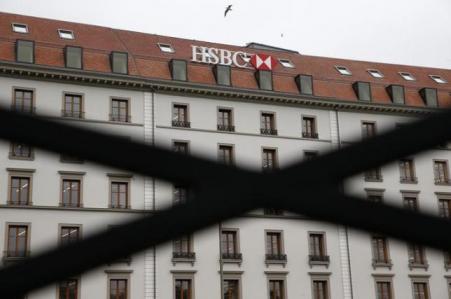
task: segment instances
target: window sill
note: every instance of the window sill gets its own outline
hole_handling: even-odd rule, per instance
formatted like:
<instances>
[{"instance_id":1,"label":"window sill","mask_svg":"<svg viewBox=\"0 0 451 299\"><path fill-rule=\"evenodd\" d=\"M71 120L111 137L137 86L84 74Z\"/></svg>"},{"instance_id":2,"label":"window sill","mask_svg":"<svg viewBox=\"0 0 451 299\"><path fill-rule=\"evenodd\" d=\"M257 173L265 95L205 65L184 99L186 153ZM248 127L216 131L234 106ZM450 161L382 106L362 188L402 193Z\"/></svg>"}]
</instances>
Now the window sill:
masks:
<instances>
[{"instance_id":1,"label":"window sill","mask_svg":"<svg viewBox=\"0 0 451 299\"><path fill-rule=\"evenodd\" d=\"M65 205L60 203L59 207L61 208L68 209L76 209L83 208L83 204L75 205L74 206L70 205Z\"/></svg>"},{"instance_id":2,"label":"window sill","mask_svg":"<svg viewBox=\"0 0 451 299\"><path fill-rule=\"evenodd\" d=\"M287 262L286 260L270 260L266 259L265 262L266 266L268 267L270 265L282 265L284 267L286 266Z\"/></svg>"},{"instance_id":3,"label":"window sill","mask_svg":"<svg viewBox=\"0 0 451 299\"><path fill-rule=\"evenodd\" d=\"M311 269L314 266L325 266L327 268L329 267L330 263L329 261L309 261L309 265Z\"/></svg>"},{"instance_id":4,"label":"window sill","mask_svg":"<svg viewBox=\"0 0 451 299\"><path fill-rule=\"evenodd\" d=\"M422 264L416 263L409 263L409 265L408 265L410 270L415 269L423 269L427 271L429 266L429 264L427 263Z\"/></svg>"},{"instance_id":5,"label":"window sill","mask_svg":"<svg viewBox=\"0 0 451 299\"><path fill-rule=\"evenodd\" d=\"M8 206L17 207L29 207L33 205L33 203L31 201L26 204L16 204L12 202L8 201L7 204Z\"/></svg>"},{"instance_id":6,"label":"window sill","mask_svg":"<svg viewBox=\"0 0 451 299\"><path fill-rule=\"evenodd\" d=\"M393 264L390 259L390 261L386 262L377 261L373 261L372 264L373 269L376 270L376 268L388 268L390 271L392 268Z\"/></svg>"},{"instance_id":7,"label":"window sill","mask_svg":"<svg viewBox=\"0 0 451 299\"><path fill-rule=\"evenodd\" d=\"M416 179L410 179L412 180L406 179L402 179L401 178L400 183L405 184L418 184L418 180Z\"/></svg>"},{"instance_id":8,"label":"window sill","mask_svg":"<svg viewBox=\"0 0 451 299\"><path fill-rule=\"evenodd\" d=\"M10 153L8 157L11 160L18 160L29 161L33 161L35 159L33 154L29 157L25 157L15 156Z\"/></svg>"},{"instance_id":9,"label":"window sill","mask_svg":"<svg viewBox=\"0 0 451 299\"><path fill-rule=\"evenodd\" d=\"M435 182L435 185L442 186L451 186L451 182Z\"/></svg>"},{"instance_id":10,"label":"window sill","mask_svg":"<svg viewBox=\"0 0 451 299\"><path fill-rule=\"evenodd\" d=\"M367 182L383 182L383 179L382 178L376 179L378 178L366 178L365 176L364 181Z\"/></svg>"},{"instance_id":11,"label":"window sill","mask_svg":"<svg viewBox=\"0 0 451 299\"><path fill-rule=\"evenodd\" d=\"M177 263L191 263L191 267L192 265L193 267L196 260L196 258L174 258L174 256L171 260L173 264L174 267Z\"/></svg>"}]
</instances>

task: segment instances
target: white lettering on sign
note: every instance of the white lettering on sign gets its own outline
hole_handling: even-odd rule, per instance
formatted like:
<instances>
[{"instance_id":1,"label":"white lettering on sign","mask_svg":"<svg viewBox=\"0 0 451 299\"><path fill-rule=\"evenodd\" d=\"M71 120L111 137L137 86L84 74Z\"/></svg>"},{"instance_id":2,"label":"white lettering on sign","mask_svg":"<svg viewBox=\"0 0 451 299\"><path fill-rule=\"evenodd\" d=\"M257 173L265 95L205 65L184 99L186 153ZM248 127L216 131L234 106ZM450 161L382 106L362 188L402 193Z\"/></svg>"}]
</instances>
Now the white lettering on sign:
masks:
<instances>
[{"instance_id":1,"label":"white lettering on sign","mask_svg":"<svg viewBox=\"0 0 451 299\"><path fill-rule=\"evenodd\" d=\"M251 67L249 61L245 61L242 57L249 57L253 55L240 51L234 52L225 49L209 48L202 46L198 46L192 45L192 60L190 61L211 64L219 64L231 66L232 65L242 68L247 68Z\"/></svg>"}]
</instances>

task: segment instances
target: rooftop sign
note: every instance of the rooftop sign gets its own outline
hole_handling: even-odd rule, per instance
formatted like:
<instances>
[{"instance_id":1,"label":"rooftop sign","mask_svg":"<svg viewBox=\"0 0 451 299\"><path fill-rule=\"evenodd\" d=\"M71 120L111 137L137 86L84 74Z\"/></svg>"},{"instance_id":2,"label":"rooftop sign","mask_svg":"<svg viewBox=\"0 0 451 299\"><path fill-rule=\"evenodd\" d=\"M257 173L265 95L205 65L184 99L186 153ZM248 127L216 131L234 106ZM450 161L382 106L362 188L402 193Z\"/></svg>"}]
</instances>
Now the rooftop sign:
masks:
<instances>
[{"instance_id":1,"label":"rooftop sign","mask_svg":"<svg viewBox=\"0 0 451 299\"><path fill-rule=\"evenodd\" d=\"M253 67L258 70L272 70L277 63L276 59L269 55L261 54L252 54L241 51L232 51L224 49L210 48L202 46L198 46L192 45L192 57L191 61L195 62L211 64L218 64L232 66L232 65L241 68L251 68Z\"/></svg>"}]
</instances>

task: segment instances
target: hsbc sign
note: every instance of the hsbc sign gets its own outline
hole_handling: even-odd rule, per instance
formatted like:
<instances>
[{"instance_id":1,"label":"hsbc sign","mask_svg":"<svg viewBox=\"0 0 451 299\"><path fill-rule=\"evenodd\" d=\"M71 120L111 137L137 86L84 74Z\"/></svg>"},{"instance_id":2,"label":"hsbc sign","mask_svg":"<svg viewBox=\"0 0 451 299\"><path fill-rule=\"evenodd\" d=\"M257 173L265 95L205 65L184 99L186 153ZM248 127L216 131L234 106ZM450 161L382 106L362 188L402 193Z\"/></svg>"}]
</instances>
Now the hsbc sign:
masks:
<instances>
[{"instance_id":1,"label":"hsbc sign","mask_svg":"<svg viewBox=\"0 0 451 299\"><path fill-rule=\"evenodd\" d=\"M277 60L273 57L269 55L263 54L250 54L245 52L239 51L232 51L223 49L211 48L200 46L192 45L192 57L191 61L196 62L211 64L218 64L225 65L234 66L242 68L254 68L258 70L272 70L277 64Z\"/></svg>"}]
</instances>

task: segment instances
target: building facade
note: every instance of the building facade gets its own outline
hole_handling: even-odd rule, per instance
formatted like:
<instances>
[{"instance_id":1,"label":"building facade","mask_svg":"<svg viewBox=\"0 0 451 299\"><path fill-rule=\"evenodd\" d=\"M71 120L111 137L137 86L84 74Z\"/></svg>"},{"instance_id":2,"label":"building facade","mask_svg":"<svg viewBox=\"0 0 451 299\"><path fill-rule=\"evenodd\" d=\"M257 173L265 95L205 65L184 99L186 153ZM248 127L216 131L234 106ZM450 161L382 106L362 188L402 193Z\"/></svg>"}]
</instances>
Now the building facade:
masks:
<instances>
[{"instance_id":1,"label":"building facade","mask_svg":"<svg viewBox=\"0 0 451 299\"><path fill-rule=\"evenodd\" d=\"M46 116L58 121L121 136L128 139L257 171L273 171L342 147L421 118L450 105L450 70L305 56L293 51L252 43L242 47L187 40L4 13L0 13L0 103L15 110ZM176 299L212 298L236 299L257 298L282 299L293 298L336 299L367 298L383 299L400 298L451 298L451 256L442 252L333 224L322 223L306 217L274 209L261 209L99 268L78 277L73 277L28 295L29 299L47 298ZM192 195L188 186L178 186L163 181L93 164L78 158L52 154L26 145L0 141L0 230L5 234L0 240L3 267L33 255L51 246L63 246L99 230L109 229L126 220L183 203ZM421 154L400 160L346 180L344 186L346 193L450 218L451 184L448 161L451 157L450 149L444 145Z\"/></svg>"}]
</instances>

